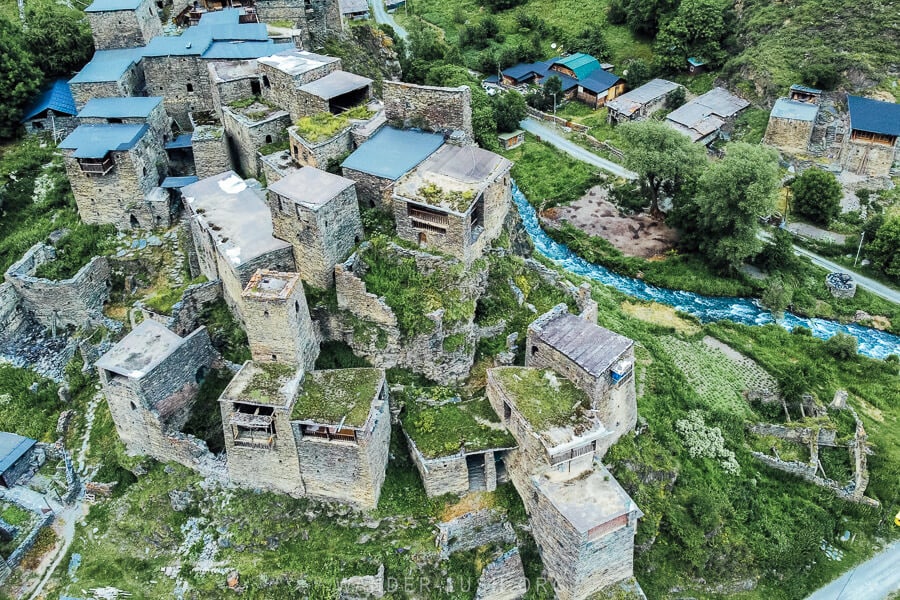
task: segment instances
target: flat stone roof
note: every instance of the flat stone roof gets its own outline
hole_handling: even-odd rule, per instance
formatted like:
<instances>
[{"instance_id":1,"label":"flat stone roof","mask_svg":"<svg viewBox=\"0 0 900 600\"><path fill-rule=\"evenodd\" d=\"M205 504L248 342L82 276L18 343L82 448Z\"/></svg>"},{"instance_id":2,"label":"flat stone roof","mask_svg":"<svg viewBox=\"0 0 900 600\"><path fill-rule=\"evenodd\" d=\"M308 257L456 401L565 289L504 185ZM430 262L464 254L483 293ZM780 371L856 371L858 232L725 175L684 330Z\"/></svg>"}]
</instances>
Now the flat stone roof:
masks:
<instances>
[{"instance_id":1,"label":"flat stone roof","mask_svg":"<svg viewBox=\"0 0 900 600\"><path fill-rule=\"evenodd\" d=\"M302 368L282 363L247 361L234 377L220 396L219 402L236 402L283 408L287 407L295 398L303 375Z\"/></svg>"},{"instance_id":2,"label":"flat stone roof","mask_svg":"<svg viewBox=\"0 0 900 600\"><path fill-rule=\"evenodd\" d=\"M294 77L328 64L340 61L339 58L309 52L293 48L272 55L260 58L258 62L272 67Z\"/></svg>"},{"instance_id":3,"label":"flat stone roof","mask_svg":"<svg viewBox=\"0 0 900 600\"><path fill-rule=\"evenodd\" d=\"M624 352L633 345L633 340L566 312L562 314L552 315L547 321L536 320L529 329L534 330L538 338L564 355L595 377L603 376L615 363Z\"/></svg>"},{"instance_id":4,"label":"flat stone roof","mask_svg":"<svg viewBox=\"0 0 900 600\"><path fill-rule=\"evenodd\" d=\"M373 80L345 71L333 71L333 72L319 79L315 80L300 87L300 91L328 100L369 86L373 83Z\"/></svg>"},{"instance_id":5,"label":"flat stone roof","mask_svg":"<svg viewBox=\"0 0 900 600\"><path fill-rule=\"evenodd\" d=\"M283 300L288 298L301 280L299 273L291 272L281 272L261 269L254 274L242 292L242 296L262 300Z\"/></svg>"},{"instance_id":6,"label":"flat stone roof","mask_svg":"<svg viewBox=\"0 0 900 600\"><path fill-rule=\"evenodd\" d=\"M354 181L310 166L306 166L291 173L269 186L270 191L313 210L320 208L335 198L345 190L354 185Z\"/></svg>"},{"instance_id":7,"label":"flat stone roof","mask_svg":"<svg viewBox=\"0 0 900 600\"><path fill-rule=\"evenodd\" d=\"M208 63L208 68L213 77L216 82L224 82L259 77L259 72L258 61L254 59L238 60L217 61Z\"/></svg>"},{"instance_id":8,"label":"flat stone roof","mask_svg":"<svg viewBox=\"0 0 900 600\"><path fill-rule=\"evenodd\" d=\"M151 319L145 319L96 362L96 366L133 379L139 379L151 371L160 363L180 347L185 340L158 322Z\"/></svg>"},{"instance_id":9,"label":"flat stone roof","mask_svg":"<svg viewBox=\"0 0 900 600\"><path fill-rule=\"evenodd\" d=\"M532 476L532 481L540 493L547 498L565 519L580 533L589 534L591 530L616 518L636 511L638 518L644 515L634 502L607 469L595 462L595 469L588 474L574 475L550 470L540 475Z\"/></svg>"},{"instance_id":10,"label":"flat stone roof","mask_svg":"<svg viewBox=\"0 0 900 600\"><path fill-rule=\"evenodd\" d=\"M291 414L291 420L312 423L357 428L363 427L367 420L373 404L385 380L384 370L375 368L351 368L307 372Z\"/></svg>"},{"instance_id":11,"label":"flat stone roof","mask_svg":"<svg viewBox=\"0 0 900 600\"><path fill-rule=\"evenodd\" d=\"M269 252L289 248L291 244L274 238L271 213L260 191L250 186L233 171L226 171L182 188L182 194L195 217L212 235L218 250L231 264L237 266Z\"/></svg>"},{"instance_id":12,"label":"flat stone roof","mask_svg":"<svg viewBox=\"0 0 900 600\"><path fill-rule=\"evenodd\" d=\"M460 146L445 144L397 182L394 194L398 196L442 209L464 214L482 191L498 178L503 176L512 166L511 161L495 153L473 146Z\"/></svg>"}]
</instances>

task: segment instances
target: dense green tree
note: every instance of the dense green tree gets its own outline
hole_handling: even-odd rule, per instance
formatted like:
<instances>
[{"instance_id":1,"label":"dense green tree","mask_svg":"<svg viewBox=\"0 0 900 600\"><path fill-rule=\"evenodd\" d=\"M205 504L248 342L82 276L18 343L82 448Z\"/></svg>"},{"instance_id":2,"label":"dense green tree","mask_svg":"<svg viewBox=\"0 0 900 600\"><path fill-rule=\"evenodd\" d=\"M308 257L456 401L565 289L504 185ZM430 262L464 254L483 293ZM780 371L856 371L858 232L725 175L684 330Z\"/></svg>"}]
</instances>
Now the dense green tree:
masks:
<instances>
[{"instance_id":1,"label":"dense green tree","mask_svg":"<svg viewBox=\"0 0 900 600\"><path fill-rule=\"evenodd\" d=\"M793 299L793 291L785 282L782 277L777 276L769 279L765 289L761 297L762 304L767 308L775 315L780 318Z\"/></svg>"},{"instance_id":2,"label":"dense green tree","mask_svg":"<svg viewBox=\"0 0 900 600\"><path fill-rule=\"evenodd\" d=\"M793 251L793 241L792 234L785 229L777 228L774 232L772 241L763 250L760 254L756 262L760 267L771 273L781 272L786 273L791 272L796 264L797 259Z\"/></svg>"},{"instance_id":3,"label":"dense green tree","mask_svg":"<svg viewBox=\"0 0 900 600\"><path fill-rule=\"evenodd\" d=\"M430 69L437 63L442 63L444 58L448 53L447 46L438 34L437 30L420 19L415 18L408 27L408 38L406 44L406 50L400 58L404 81L412 83L423 83Z\"/></svg>"},{"instance_id":4,"label":"dense green tree","mask_svg":"<svg viewBox=\"0 0 900 600\"><path fill-rule=\"evenodd\" d=\"M554 74L546 79L543 86L543 94L546 106L555 108L563 99L562 86L562 79Z\"/></svg>"},{"instance_id":5,"label":"dense green tree","mask_svg":"<svg viewBox=\"0 0 900 600\"><path fill-rule=\"evenodd\" d=\"M35 64L31 55L25 48L23 35L20 29L5 19L0 17L0 137L9 137L17 130L24 106L34 98L42 83L42 74Z\"/></svg>"},{"instance_id":6,"label":"dense green tree","mask_svg":"<svg viewBox=\"0 0 900 600\"><path fill-rule=\"evenodd\" d=\"M842 332L838 332L827 340L824 345L824 350L832 356L840 360L847 360L856 358L858 349L858 341L856 337Z\"/></svg>"},{"instance_id":7,"label":"dense green tree","mask_svg":"<svg viewBox=\"0 0 900 600\"><path fill-rule=\"evenodd\" d=\"M678 4L678 0L614 0L610 3L607 13L607 21L612 24L626 24L633 33L640 36L653 37L658 33L660 23L673 11Z\"/></svg>"},{"instance_id":8,"label":"dense green tree","mask_svg":"<svg viewBox=\"0 0 900 600\"><path fill-rule=\"evenodd\" d=\"M842 189L834 174L816 168L812 168L805 171L792 182L791 187L793 198L793 209L796 214L806 218L815 223L826 225L837 217L840 213L840 201L842 197Z\"/></svg>"},{"instance_id":9,"label":"dense green tree","mask_svg":"<svg viewBox=\"0 0 900 600\"><path fill-rule=\"evenodd\" d=\"M604 35L600 24L599 23L583 29L578 35L573 37L568 40L566 46L568 51L585 53L600 59L608 59L610 56L610 49Z\"/></svg>"},{"instance_id":10,"label":"dense green tree","mask_svg":"<svg viewBox=\"0 0 900 600\"><path fill-rule=\"evenodd\" d=\"M875 234L874 239L867 247L867 252L872 262L886 274L896 278L900 278L900 217L895 216L884 221Z\"/></svg>"},{"instance_id":11,"label":"dense green tree","mask_svg":"<svg viewBox=\"0 0 900 600\"><path fill-rule=\"evenodd\" d=\"M688 57L699 57L705 60L708 65L719 66L728 55L722 47L730 32L726 16L727 4L722 0L682 0L675 14L663 24L657 36L655 46L658 60L662 66L673 69L683 69Z\"/></svg>"},{"instance_id":12,"label":"dense green tree","mask_svg":"<svg viewBox=\"0 0 900 600\"><path fill-rule=\"evenodd\" d=\"M514 90L511 90L494 97L494 109L496 126L498 131L503 132L510 132L519 128L520 121L525 118L527 105L523 96Z\"/></svg>"},{"instance_id":13,"label":"dense green tree","mask_svg":"<svg viewBox=\"0 0 900 600\"><path fill-rule=\"evenodd\" d=\"M62 5L54 4L42 4L35 8L29 8L27 18L28 28L25 34L26 46L33 56L36 64L43 72L47 79L69 75L80 68L90 60L94 50L92 34L89 25L82 12Z\"/></svg>"},{"instance_id":14,"label":"dense green tree","mask_svg":"<svg viewBox=\"0 0 900 600\"><path fill-rule=\"evenodd\" d=\"M731 271L736 270L745 260L758 254L763 242L758 238L759 216L770 214L775 206L779 189L778 155L773 149L742 143L734 143L727 147L725 157L711 165L700 178L696 197L681 210L683 234L716 266Z\"/></svg>"},{"instance_id":15,"label":"dense green tree","mask_svg":"<svg viewBox=\"0 0 900 600\"><path fill-rule=\"evenodd\" d=\"M653 77L653 69L647 62L641 59L633 59L625 64L623 75L629 88L633 88L638 87L650 81Z\"/></svg>"},{"instance_id":16,"label":"dense green tree","mask_svg":"<svg viewBox=\"0 0 900 600\"><path fill-rule=\"evenodd\" d=\"M630 141L623 151L625 166L638 174L641 187L649 202L651 215L661 217L660 202L666 197L672 198L676 205L684 193L689 194L707 162L705 150L702 146L692 143L689 138L663 123L655 121L644 121L621 125L621 135Z\"/></svg>"},{"instance_id":17,"label":"dense green tree","mask_svg":"<svg viewBox=\"0 0 900 600\"><path fill-rule=\"evenodd\" d=\"M482 3L489 11L496 12L511 9L523 3L525 0L483 0Z\"/></svg>"}]
</instances>

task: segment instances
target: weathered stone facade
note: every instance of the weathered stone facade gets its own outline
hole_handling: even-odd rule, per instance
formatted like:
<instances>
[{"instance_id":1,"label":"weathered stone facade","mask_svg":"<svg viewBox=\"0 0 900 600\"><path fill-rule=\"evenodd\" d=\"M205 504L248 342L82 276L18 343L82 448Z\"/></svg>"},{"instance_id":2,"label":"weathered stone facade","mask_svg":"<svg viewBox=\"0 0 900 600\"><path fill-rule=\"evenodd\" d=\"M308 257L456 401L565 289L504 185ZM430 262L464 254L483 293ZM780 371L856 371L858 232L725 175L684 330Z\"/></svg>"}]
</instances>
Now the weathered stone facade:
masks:
<instances>
[{"instance_id":1,"label":"weathered stone facade","mask_svg":"<svg viewBox=\"0 0 900 600\"><path fill-rule=\"evenodd\" d=\"M108 97L127 97L141 95L145 88L145 78L143 69L139 61L132 63L124 69L122 73L105 81L81 80L77 77L70 80L69 85L77 108L81 109L90 99Z\"/></svg>"},{"instance_id":2,"label":"weathered stone facade","mask_svg":"<svg viewBox=\"0 0 900 600\"><path fill-rule=\"evenodd\" d=\"M451 136L451 140L457 143L469 145L474 144L471 110L471 90L466 86L451 88L428 86L422 86L401 82L383 81L383 96L387 121L402 127L415 127L430 131L440 132Z\"/></svg>"},{"instance_id":3,"label":"weathered stone facade","mask_svg":"<svg viewBox=\"0 0 900 600\"><path fill-rule=\"evenodd\" d=\"M223 107L223 122L231 154L232 162L237 170L245 177L255 177L259 175L258 151L263 146L284 138L286 129L291 125L290 115L282 110L269 107L261 103L257 102L243 109Z\"/></svg>"},{"instance_id":4,"label":"weathered stone facade","mask_svg":"<svg viewBox=\"0 0 900 600\"><path fill-rule=\"evenodd\" d=\"M356 182L358 197L363 206L384 208L391 207L394 182L394 180L363 172L343 166L341 171L343 176Z\"/></svg>"},{"instance_id":5,"label":"weathered stone facade","mask_svg":"<svg viewBox=\"0 0 900 600\"><path fill-rule=\"evenodd\" d=\"M309 114L303 107L298 92L299 87L341 69L340 59L295 49L290 49L259 60L259 69L263 84L263 96L269 101L290 112L292 122Z\"/></svg>"},{"instance_id":6,"label":"weathered stone facade","mask_svg":"<svg viewBox=\"0 0 900 600\"><path fill-rule=\"evenodd\" d=\"M82 111L90 111L90 114L83 114L78 117L79 124L124 124L141 125L146 124L162 143L168 142L172 136L172 132L170 120L164 109L162 98L151 99L146 97L139 100L150 102L158 100L154 107L141 116L134 116L135 114L144 110L143 106L129 114L128 109L122 107L132 102L130 99L108 98L103 98L99 101L104 108L94 109L95 105L89 101Z\"/></svg>"},{"instance_id":7,"label":"weathered stone facade","mask_svg":"<svg viewBox=\"0 0 900 600\"><path fill-rule=\"evenodd\" d=\"M302 282L298 273L283 273L259 269L253 276L242 293L242 312L253 360L259 362L280 362L298 366L307 371L312 370L319 351L319 346L309 314Z\"/></svg>"},{"instance_id":8,"label":"weathered stone facade","mask_svg":"<svg viewBox=\"0 0 900 600\"><path fill-rule=\"evenodd\" d=\"M420 475L428 497L437 497L447 494L463 494L474 490L467 457L472 457L479 466L478 491L494 491L503 478L498 478L497 461L506 456L506 449L491 450L468 453L464 451L455 454L434 458L427 458L421 453L413 440L406 434L411 457Z\"/></svg>"},{"instance_id":9,"label":"weathered stone facade","mask_svg":"<svg viewBox=\"0 0 900 600\"><path fill-rule=\"evenodd\" d=\"M16 334L25 321L25 312L20 303L20 297L14 286L8 282L4 282L0 284L0 333L0 338L11 337Z\"/></svg>"},{"instance_id":10,"label":"weathered stone facade","mask_svg":"<svg viewBox=\"0 0 900 600\"><path fill-rule=\"evenodd\" d=\"M525 596L528 588L528 582L525 577L523 563L517 546L493 560L485 566L480 576L476 593L475 600L517 600Z\"/></svg>"},{"instance_id":11,"label":"weathered stone facade","mask_svg":"<svg viewBox=\"0 0 900 600\"><path fill-rule=\"evenodd\" d=\"M22 258L11 266L5 273L5 279L14 289L21 307L40 325L50 328L79 327L102 318L102 308L109 295L109 265L106 257L95 257L80 269L72 278L56 281L35 277L34 273L39 266L55 259L55 248L39 243L28 250ZM10 325L15 325L15 312L10 312L7 319Z\"/></svg>"},{"instance_id":12,"label":"weathered stone facade","mask_svg":"<svg viewBox=\"0 0 900 600\"><path fill-rule=\"evenodd\" d=\"M509 544L516 542L516 535L505 514L493 509L483 509L474 512L470 512L449 521L439 523L436 543L442 557L447 559L452 553L469 550L494 543Z\"/></svg>"},{"instance_id":13,"label":"weathered stone facade","mask_svg":"<svg viewBox=\"0 0 900 600\"><path fill-rule=\"evenodd\" d=\"M353 139L351 134L352 128L348 127L335 135L321 142L309 142L298 134L296 125L288 129L291 156L299 165L314 167L325 171L332 163L340 159L353 149Z\"/></svg>"},{"instance_id":14,"label":"weathered stone facade","mask_svg":"<svg viewBox=\"0 0 900 600\"><path fill-rule=\"evenodd\" d=\"M233 60L231 61L212 61L208 63L207 67L211 84L212 106L220 120L223 118L223 108L233 102L243 99L261 95L262 91L262 80L260 74L260 68L256 60Z\"/></svg>"},{"instance_id":15,"label":"weathered stone facade","mask_svg":"<svg viewBox=\"0 0 900 600\"><path fill-rule=\"evenodd\" d=\"M268 201L271 212L275 236L292 244L298 269L303 280L324 290L334 285L334 266L345 260L355 245L361 241L363 232L354 182L348 179L310 167L305 167L270 185Z\"/></svg>"},{"instance_id":16,"label":"weathered stone facade","mask_svg":"<svg viewBox=\"0 0 900 600\"><path fill-rule=\"evenodd\" d=\"M205 443L180 433L180 429L189 418L199 386L215 357L206 329L201 327L186 337L181 338L153 320L145 320L96 363L104 393L119 436L131 455L147 455L164 462L172 460L194 469L209 454Z\"/></svg>"},{"instance_id":17,"label":"weathered stone facade","mask_svg":"<svg viewBox=\"0 0 900 600\"><path fill-rule=\"evenodd\" d=\"M854 139L852 134L846 136L841 153L841 163L844 169L860 175L871 177L888 177L894 163L897 144L891 145Z\"/></svg>"},{"instance_id":18,"label":"weathered stone facade","mask_svg":"<svg viewBox=\"0 0 900 600\"><path fill-rule=\"evenodd\" d=\"M763 141L767 144L775 147L784 152L791 154L806 154L812 134L815 122L804 120L775 117L770 117Z\"/></svg>"},{"instance_id":19,"label":"weathered stone facade","mask_svg":"<svg viewBox=\"0 0 900 600\"><path fill-rule=\"evenodd\" d=\"M133 48L146 45L152 37L162 34L162 27L159 15L159 9L154 0L141 0L136 8L116 10L92 10L93 4L85 10L91 28L95 49L100 50L123 48Z\"/></svg>"},{"instance_id":20,"label":"weathered stone facade","mask_svg":"<svg viewBox=\"0 0 900 600\"><path fill-rule=\"evenodd\" d=\"M145 55L140 63L144 73L146 90L149 95L165 97L165 110L179 125L184 130L190 129L189 112L212 109L212 93L206 61L200 57L199 52L189 55Z\"/></svg>"},{"instance_id":21,"label":"weathered stone facade","mask_svg":"<svg viewBox=\"0 0 900 600\"><path fill-rule=\"evenodd\" d=\"M342 32L342 25L338 0L257 0L255 6L258 17L261 22L269 22L283 20L292 21L296 29L300 30L303 47L313 49L320 47L329 33Z\"/></svg>"},{"instance_id":22,"label":"weathered stone facade","mask_svg":"<svg viewBox=\"0 0 900 600\"><path fill-rule=\"evenodd\" d=\"M192 134L192 144L196 174L200 180L232 169L224 128L220 126L208 125L202 125L195 128Z\"/></svg>"},{"instance_id":23,"label":"weathered stone facade","mask_svg":"<svg viewBox=\"0 0 900 600\"><path fill-rule=\"evenodd\" d=\"M259 162L263 176L269 186L296 171L300 169L292 159L289 150L283 150L265 155L260 155Z\"/></svg>"}]
</instances>

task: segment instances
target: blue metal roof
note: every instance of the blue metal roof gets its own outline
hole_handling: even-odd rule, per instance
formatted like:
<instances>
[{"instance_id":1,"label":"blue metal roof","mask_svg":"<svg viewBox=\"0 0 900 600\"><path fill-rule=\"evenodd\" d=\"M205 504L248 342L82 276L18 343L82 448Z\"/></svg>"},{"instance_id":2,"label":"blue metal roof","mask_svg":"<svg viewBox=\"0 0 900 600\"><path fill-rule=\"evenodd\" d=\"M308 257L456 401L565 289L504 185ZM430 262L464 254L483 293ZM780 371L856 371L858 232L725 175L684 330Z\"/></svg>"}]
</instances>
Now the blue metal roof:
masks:
<instances>
[{"instance_id":1,"label":"blue metal roof","mask_svg":"<svg viewBox=\"0 0 900 600\"><path fill-rule=\"evenodd\" d=\"M31 119L49 109L57 113L69 115L73 115L77 112L74 100L68 83L65 79L60 79L55 81L51 87L43 92L32 104L26 111L22 121Z\"/></svg>"},{"instance_id":2,"label":"blue metal roof","mask_svg":"<svg viewBox=\"0 0 900 600\"><path fill-rule=\"evenodd\" d=\"M542 76L547 72L549 65L543 62L537 62L535 63L520 63L502 71L503 75L518 81L531 77L538 76Z\"/></svg>"},{"instance_id":3,"label":"blue metal roof","mask_svg":"<svg viewBox=\"0 0 900 600\"><path fill-rule=\"evenodd\" d=\"M848 106L851 129L892 136L900 136L900 104L886 102L848 95Z\"/></svg>"},{"instance_id":4,"label":"blue metal roof","mask_svg":"<svg viewBox=\"0 0 900 600\"><path fill-rule=\"evenodd\" d=\"M80 125L64 140L59 144L59 148L76 150L72 155L76 158L103 158L109 151L123 151L132 148L141 138L149 128L147 124L92 124L90 125Z\"/></svg>"},{"instance_id":5,"label":"blue metal roof","mask_svg":"<svg viewBox=\"0 0 900 600\"><path fill-rule=\"evenodd\" d=\"M94 98L88 101L84 107L78 114L78 118L146 118L163 101L163 97L114 97L112 98Z\"/></svg>"},{"instance_id":6,"label":"blue metal roof","mask_svg":"<svg viewBox=\"0 0 900 600\"><path fill-rule=\"evenodd\" d=\"M443 135L413 130L401 130L389 127L384 127L356 150L340 166L388 179L396 180L424 160L439 148L443 143Z\"/></svg>"},{"instance_id":7,"label":"blue metal roof","mask_svg":"<svg viewBox=\"0 0 900 600\"><path fill-rule=\"evenodd\" d=\"M170 189L173 188L181 188L199 181L198 176L183 176L179 177L169 176L164 179L159 187Z\"/></svg>"},{"instance_id":8,"label":"blue metal roof","mask_svg":"<svg viewBox=\"0 0 900 600\"><path fill-rule=\"evenodd\" d=\"M212 44L212 36L208 28L191 27L179 36L155 36L143 49L142 56L149 57L174 56L199 56Z\"/></svg>"},{"instance_id":9,"label":"blue metal roof","mask_svg":"<svg viewBox=\"0 0 900 600\"><path fill-rule=\"evenodd\" d=\"M0 432L0 473L3 473L11 467L27 452L36 444L36 440L7 432Z\"/></svg>"},{"instance_id":10,"label":"blue metal roof","mask_svg":"<svg viewBox=\"0 0 900 600\"><path fill-rule=\"evenodd\" d=\"M785 98L781 98L776 101L770 114L771 117L811 122L815 121L816 116L818 112L818 105L796 101Z\"/></svg>"},{"instance_id":11,"label":"blue metal roof","mask_svg":"<svg viewBox=\"0 0 900 600\"><path fill-rule=\"evenodd\" d=\"M123 49L104 50L96 51L90 62L85 65L79 73L69 80L69 84L117 81L134 63L140 60L144 48L127 48Z\"/></svg>"},{"instance_id":12,"label":"blue metal roof","mask_svg":"<svg viewBox=\"0 0 900 600\"><path fill-rule=\"evenodd\" d=\"M209 27L205 28L212 37L213 41L265 41L269 39L266 25L262 23L247 23L243 24L227 24L218 26L213 28Z\"/></svg>"},{"instance_id":13,"label":"blue metal roof","mask_svg":"<svg viewBox=\"0 0 900 600\"><path fill-rule=\"evenodd\" d=\"M217 42L213 42L207 50L202 54L202 58L207 59L255 59L271 55L295 47L292 43L288 42L284 43L276 43L271 40L263 41Z\"/></svg>"},{"instance_id":14,"label":"blue metal roof","mask_svg":"<svg viewBox=\"0 0 900 600\"><path fill-rule=\"evenodd\" d=\"M586 78L595 71L601 68L598 60L590 55L582 53L576 53L566 57L555 59L552 64L558 64L566 67L570 69L574 72L577 79L582 80Z\"/></svg>"},{"instance_id":15,"label":"blue metal roof","mask_svg":"<svg viewBox=\"0 0 900 600\"><path fill-rule=\"evenodd\" d=\"M165 149L169 150L170 149L188 148L192 147L192 142L191 144L192 136L191 132L177 136L173 141L171 141L165 144Z\"/></svg>"},{"instance_id":16,"label":"blue metal roof","mask_svg":"<svg viewBox=\"0 0 900 600\"><path fill-rule=\"evenodd\" d=\"M136 10L140 5L142 0L94 0L94 2L84 9L87 12L100 12L113 11Z\"/></svg>"},{"instance_id":17,"label":"blue metal roof","mask_svg":"<svg viewBox=\"0 0 900 600\"><path fill-rule=\"evenodd\" d=\"M705 66L705 60L695 57L690 57L687 59L688 63L695 67Z\"/></svg>"},{"instance_id":18,"label":"blue metal roof","mask_svg":"<svg viewBox=\"0 0 900 600\"><path fill-rule=\"evenodd\" d=\"M491 75L482 80L486 83L498 83L499 81L499 76L497 75Z\"/></svg>"},{"instance_id":19,"label":"blue metal roof","mask_svg":"<svg viewBox=\"0 0 900 600\"><path fill-rule=\"evenodd\" d=\"M619 82L621 78L613 73L600 69L592 73L586 78L579 80L579 84L584 88L598 94L604 92Z\"/></svg>"},{"instance_id":20,"label":"blue metal roof","mask_svg":"<svg viewBox=\"0 0 900 600\"><path fill-rule=\"evenodd\" d=\"M795 84L790 86L790 90L795 91L806 92L804 93L814 94L818 95L822 93L822 90L805 86L799 84Z\"/></svg>"},{"instance_id":21,"label":"blue metal roof","mask_svg":"<svg viewBox=\"0 0 900 600\"><path fill-rule=\"evenodd\" d=\"M209 12L202 14L199 25L201 27L210 27L220 25L238 24L240 15L244 14L244 9L227 8L222 10Z\"/></svg>"}]
</instances>

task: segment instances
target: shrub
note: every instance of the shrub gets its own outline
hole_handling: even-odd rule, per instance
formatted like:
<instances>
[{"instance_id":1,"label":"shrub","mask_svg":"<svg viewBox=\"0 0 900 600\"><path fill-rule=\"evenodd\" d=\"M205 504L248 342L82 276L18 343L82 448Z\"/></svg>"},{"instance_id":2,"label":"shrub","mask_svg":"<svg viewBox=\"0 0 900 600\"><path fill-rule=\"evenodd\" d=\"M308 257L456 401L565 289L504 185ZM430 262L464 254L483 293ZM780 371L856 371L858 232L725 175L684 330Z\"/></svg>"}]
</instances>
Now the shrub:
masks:
<instances>
[{"instance_id":1,"label":"shrub","mask_svg":"<svg viewBox=\"0 0 900 600\"><path fill-rule=\"evenodd\" d=\"M834 174L815 168L805 170L791 185L793 193L793 207L795 212L815 223L826 225L837 217L840 213L840 202L842 195L841 187Z\"/></svg>"},{"instance_id":2,"label":"shrub","mask_svg":"<svg viewBox=\"0 0 900 600\"><path fill-rule=\"evenodd\" d=\"M688 413L687 417L676 421L675 428L682 437L690 458L710 458L718 461L725 472L733 475L741 473L734 452L724 447L724 439L720 427L710 427L706 425L702 413L698 410L693 410Z\"/></svg>"},{"instance_id":3,"label":"shrub","mask_svg":"<svg viewBox=\"0 0 900 600\"><path fill-rule=\"evenodd\" d=\"M853 336L842 332L838 332L826 341L824 345L825 351L832 356L840 360L849 360L857 357L858 343L857 339Z\"/></svg>"}]
</instances>

